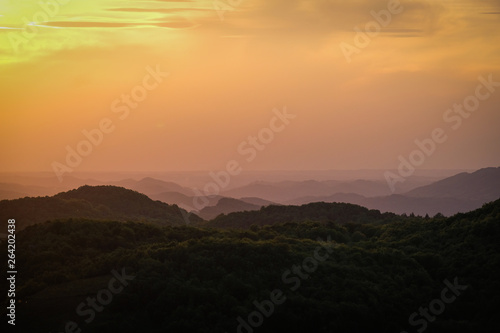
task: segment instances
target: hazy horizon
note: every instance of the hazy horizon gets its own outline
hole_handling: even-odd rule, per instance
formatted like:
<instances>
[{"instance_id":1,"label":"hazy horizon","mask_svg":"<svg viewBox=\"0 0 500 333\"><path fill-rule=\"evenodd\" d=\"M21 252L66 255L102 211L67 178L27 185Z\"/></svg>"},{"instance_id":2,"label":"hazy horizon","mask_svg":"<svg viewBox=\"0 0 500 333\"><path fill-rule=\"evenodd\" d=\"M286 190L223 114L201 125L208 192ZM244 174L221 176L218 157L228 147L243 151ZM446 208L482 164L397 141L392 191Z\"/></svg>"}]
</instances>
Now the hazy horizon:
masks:
<instances>
[{"instance_id":1,"label":"hazy horizon","mask_svg":"<svg viewBox=\"0 0 500 333\"><path fill-rule=\"evenodd\" d=\"M257 181L281 182L282 181L305 181L309 180L322 181L335 180L342 181L365 180L376 180L385 181L384 176L385 169L361 169L357 170L244 170L239 174L230 178L238 183ZM189 176L204 181L211 178L210 172L218 173L224 170L193 170L191 171L136 171L132 172L122 171L90 171L92 172L79 171L67 175L74 179L81 179L79 180L91 179L108 182L130 179L138 181L147 178L151 178L166 181L179 182L182 186L182 180ZM464 172L473 172L477 169L417 169L411 178L424 178L439 179L455 175ZM56 180L57 178L53 172L49 171L38 172L34 171L20 172L14 172L2 171L0 174L0 182L16 181L16 178L20 179L24 177L31 178L43 178ZM62 182L57 182L62 185L65 183L64 178ZM397 172L397 170L388 170L390 171Z\"/></svg>"}]
</instances>

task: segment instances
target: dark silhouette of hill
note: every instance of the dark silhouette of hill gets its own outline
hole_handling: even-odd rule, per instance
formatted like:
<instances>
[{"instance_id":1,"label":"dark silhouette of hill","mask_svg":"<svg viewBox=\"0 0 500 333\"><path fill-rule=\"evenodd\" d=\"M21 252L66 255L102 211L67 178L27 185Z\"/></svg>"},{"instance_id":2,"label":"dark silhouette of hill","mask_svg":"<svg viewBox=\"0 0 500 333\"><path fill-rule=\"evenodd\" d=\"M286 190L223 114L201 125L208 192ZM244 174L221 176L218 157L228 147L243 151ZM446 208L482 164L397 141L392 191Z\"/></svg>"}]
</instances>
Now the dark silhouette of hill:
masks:
<instances>
[{"instance_id":1,"label":"dark silhouette of hill","mask_svg":"<svg viewBox=\"0 0 500 333\"><path fill-rule=\"evenodd\" d=\"M449 197L443 198L410 197L403 195L393 195L381 197L374 197L368 198L360 195L348 193L339 193L330 196L320 197L306 197L293 200L287 203L297 205L315 202L339 202L355 204L372 209L376 209L385 212L392 212L398 214L414 214L423 216L428 215L433 216L440 213L446 216L450 216L457 213L469 211L482 206L483 201L469 200L465 200Z\"/></svg>"},{"instance_id":2,"label":"dark silhouette of hill","mask_svg":"<svg viewBox=\"0 0 500 333\"><path fill-rule=\"evenodd\" d=\"M360 204L373 209L378 209L382 211L388 211L400 214L409 214L413 213L422 216L428 215L433 216L440 213L446 216L450 216L460 212L466 212L480 207L486 202L480 201L463 200L451 197L442 198L410 197L403 195L393 195L385 197L366 198L360 202Z\"/></svg>"},{"instance_id":3,"label":"dark silhouette of hill","mask_svg":"<svg viewBox=\"0 0 500 333\"><path fill-rule=\"evenodd\" d=\"M315 202L331 202L350 203L359 205L363 205L367 198L363 196L358 194L348 193L336 193L336 194L325 196L309 196L297 198L286 202L285 204L290 205L300 205L307 204Z\"/></svg>"},{"instance_id":4,"label":"dark silhouette of hill","mask_svg":"<svg viewBox=\"0 0 500 333\"><path fill-rule=\"evenodd\" d=\"M279 223L306 221L319 221L323 222L328 221L343 224L351 222L362 223L384 223L399 220L399 216L392 213L381 213L377 210L371 210L357 205L346 203L331 203L317 202L299 206L278 206L274 205L263 207L257 211L237 212L219 216L205 224L210 227L247 229L252 225L273 225Z\"/></svg>"},{"instance_id":5,"label":"dark silhouette of hill","mask_svg":"<svg viewBox=\"0 0 500 333\"><path fill-rule=\"evenodd\" d=\"M58 181L56 177L42 177L36 178L24 177L11 179L7 182L0 182L0 200L10 199L9 200L27 197L47 196L51 196L61 192L76 188L84 184L91 185L102 185L102 182L91 179L79 179L68 175L62 183ZM24 184L20 182L25 182Z\"/></svg>"},{"instance_id":6,"label":"dark silhouette of hill","mask_svg":"<svg viewBox=\"0 0 500 333\"><path fill-rule=\"evenodd\" d=\"M7 199L15 199L30 196L30 197L43 196L51 196L61 192L70 190L85 185L90 185L94 186L103 185L112 185L122 187L140 192L149 196L163 192L178 192L187 195L194 193L190 189L173 182L169 182L147 177L137 180L129 178L117 181L103 181L86 178L78 178L70 175L66 175L63 182L59 182L55 177L42 176L38 177L14 177L14 179L8 182L0 182L0 200Z\"/></svg>"},{"instance_id":7,"label":"dark silhouette of hill","mask_svg":"<svg viewBox=\"0 0 500 333\"><path fill-rule=\"evenodd\" d=\"M132 190L114 186L86 186L66 192L63 192L51 197L29 197L20 199L0 201L0 214L1 224L4 225L8 219L12 218L16 219L18 229L34 224L50 220L64 218L76 218L109 219L120 221L138 221L149 222L161 225L184 225L184 220L181 208L158 201L154 201L145 195ZM203 221L193 213L190 217L190 222L195 223Z\"/></svg>"}]
</instances>

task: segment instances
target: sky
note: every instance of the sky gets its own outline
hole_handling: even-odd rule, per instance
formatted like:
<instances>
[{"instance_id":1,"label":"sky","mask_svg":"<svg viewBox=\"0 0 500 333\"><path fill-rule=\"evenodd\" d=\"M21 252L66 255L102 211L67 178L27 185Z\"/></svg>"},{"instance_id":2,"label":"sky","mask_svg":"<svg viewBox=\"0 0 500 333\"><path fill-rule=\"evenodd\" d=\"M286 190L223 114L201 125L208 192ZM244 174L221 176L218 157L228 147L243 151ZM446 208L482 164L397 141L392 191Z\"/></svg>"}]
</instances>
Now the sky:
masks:
<instances>
[{"instance_id":1,"label":"sky","mask_svg":"<svg viewBox=\"0 0 500 333\"><path fill-rule=\"evenodd\" d=\"M136 171L261 170L397 169L404 162L423 169L477 169L500 164L500 0L400 0L220 0L156 0L0 0L0 171L52 171L62 174L78 171Z\"/></svg>"}]
</instances>

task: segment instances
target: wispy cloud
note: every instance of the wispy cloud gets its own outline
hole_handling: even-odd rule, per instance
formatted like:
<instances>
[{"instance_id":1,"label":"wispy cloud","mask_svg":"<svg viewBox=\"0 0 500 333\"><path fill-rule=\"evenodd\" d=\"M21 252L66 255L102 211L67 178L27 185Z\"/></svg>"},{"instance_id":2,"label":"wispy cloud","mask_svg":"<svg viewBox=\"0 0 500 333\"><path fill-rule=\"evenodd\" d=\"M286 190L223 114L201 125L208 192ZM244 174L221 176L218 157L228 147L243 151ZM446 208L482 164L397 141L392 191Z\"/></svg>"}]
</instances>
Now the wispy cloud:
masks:
<instances>
[{"instance_id":1,"label":"wispy cloud","mask_svg":"<svg viewBox=\"0 0 500 333\"><path fill-rule=\"evenodd\" d=\"M45 25L57 27L80 28L117 28L137 26L137 23L107 22L96 22L74 21L55 21L53 22L47 22Z\"/></svg>"},{"instance_id":2,"label":"wispy cloud","mask_svg":"<svg viewBox=\"0 0 500 333\"><path fill-rule=\"evenodd\" d=\"M211 11L212 13L213 9L201 8L111 8L106 10L109 10L107 11L129 12L144 13L142 12L165 13L172 13L187 12L200 11L207 12Z\"/></svg>"}]
</instances>

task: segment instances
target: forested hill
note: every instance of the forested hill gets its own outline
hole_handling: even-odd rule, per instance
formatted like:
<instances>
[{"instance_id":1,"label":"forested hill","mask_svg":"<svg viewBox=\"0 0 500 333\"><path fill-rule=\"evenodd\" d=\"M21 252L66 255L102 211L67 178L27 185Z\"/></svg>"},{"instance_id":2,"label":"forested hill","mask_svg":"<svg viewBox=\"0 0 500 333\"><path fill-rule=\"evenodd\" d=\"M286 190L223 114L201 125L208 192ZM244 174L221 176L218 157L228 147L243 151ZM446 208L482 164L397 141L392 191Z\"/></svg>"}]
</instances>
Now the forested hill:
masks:
<instances>
[{"instance_id":1,"label":"forested hill","mask_svg":"<svg viewBox=\"0 0 500 333\"><path fill-rule=\"evenodd\" d=\"M101 219L121 221L141 221L164 225L182 225L186 223L183 216L182 209L175 205L170 205L158 201L154 201L145 195L135 191L115 186L83 186L79 188L50 197L28 197L20 199L0 201L0 225L4 226L8 219L16 218L18 230L33 224L60 218L82 218ZM189 217L190 223L196 223L203 220L192 213Z\"/></svg>"},{"instance_id":2,"label":"forested hill","mask_svg":"<svg viewBox=\"0 0 500 333\"><path fill-rule=\"evenodd\" d=\"M253 225L261 226L279 223L303 221L320 221L324 222L329 221L340 224L344 224L349 222L362 223L385 223L399 221L403 218L393 213L381 213L377 210L370 210L364 207L352 204L342 203L329 203L320 202L297 206L279 206L275 205L264 207L257 211L237 212L219 216L207 223L209 227L246 229Z\"/></svg>"},{"instance_id":3,"label":"forested hill","mask_svg":"<svg viewBox=\"0 0 500 333\"><path fill-rule=\"evenodd\" d=\"M451 218L409 218L404 221L385 224L370 224L299 221L252 228L248 230L183 227L161 227L150 224L131 222L96 221L77 219L49 222L28 227L17 234L17 264L24 269L17 282L18 332L63 332L71 320L84 332L190 332L197 333L228 332L251 332L240 327L242 320L248 324L259 310L268 313L253 331L265 333L286 332L333 332L356 333L361 332L390 333L409 332L470 333L496 331L500 286L500 200L469 213L456 215ZM131 277L123 289L92 318L86 300L102 296L116 272ZM268 301L276 290L282 292L281 302L270 309ZM430 309L433 314L428 321L421 309ZM360 213L363 209L344 206ZM7 288L5 278L0 285Z\"/></svg>"}]
</instances>

